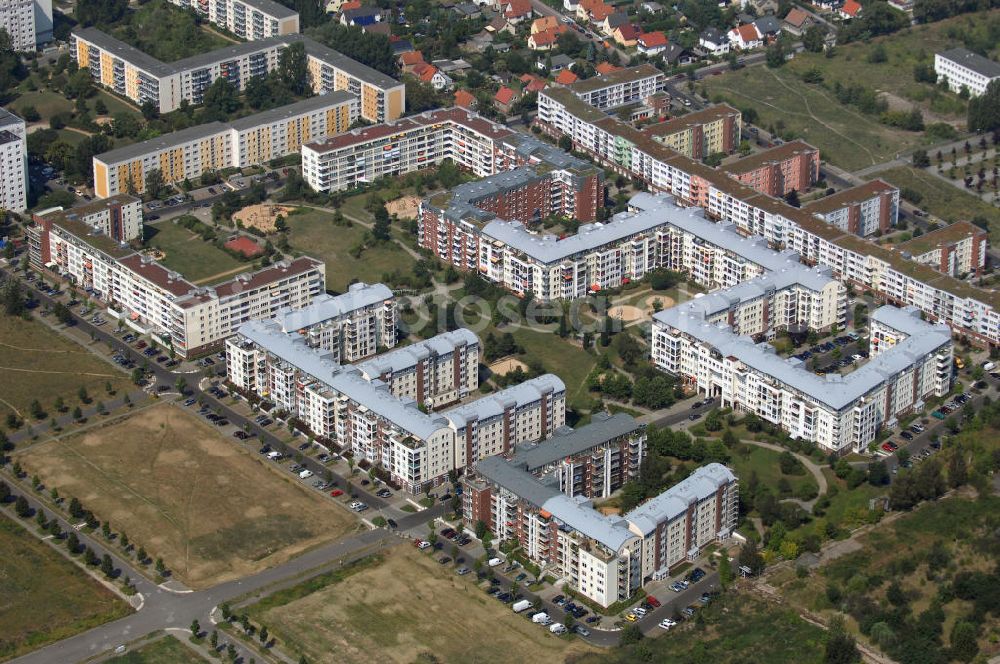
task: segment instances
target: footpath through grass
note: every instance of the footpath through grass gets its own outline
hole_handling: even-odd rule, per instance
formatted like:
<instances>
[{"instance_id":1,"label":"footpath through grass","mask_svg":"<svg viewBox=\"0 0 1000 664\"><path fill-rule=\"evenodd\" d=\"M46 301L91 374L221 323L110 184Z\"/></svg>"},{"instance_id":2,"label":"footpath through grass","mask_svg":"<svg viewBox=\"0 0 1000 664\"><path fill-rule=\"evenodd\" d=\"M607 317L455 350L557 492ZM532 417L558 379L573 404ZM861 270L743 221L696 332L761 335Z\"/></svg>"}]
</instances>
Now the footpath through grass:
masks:
<instances>
[{"instance_id":1,"label":"footpath through grass","mask_svg":"<svg viewBox=\"0 0 1000 664\"><path fill-rule=\"evenodd\" d=\"M0 660L19 656L53 642L66 638L128 614L130 610L126 604L67 560L4 516L0 516L0 622ZM9 513L12 507L3 508Z\"/></svg>"}]
</instances>

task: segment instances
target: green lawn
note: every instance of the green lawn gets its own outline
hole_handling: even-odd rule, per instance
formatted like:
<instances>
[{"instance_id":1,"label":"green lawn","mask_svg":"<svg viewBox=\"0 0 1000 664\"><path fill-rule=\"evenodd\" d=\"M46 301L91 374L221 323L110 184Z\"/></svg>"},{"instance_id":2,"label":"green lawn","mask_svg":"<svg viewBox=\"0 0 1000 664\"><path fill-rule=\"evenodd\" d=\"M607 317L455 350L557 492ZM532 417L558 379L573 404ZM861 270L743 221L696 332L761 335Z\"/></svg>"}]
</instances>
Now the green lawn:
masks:
<instances>
[{"instance_id":1,"label":"green lawn","mask_svg":"<svg viewBox=\"0 0 1000 664\"><path fill-rule=\"evenodd\" d=\"M820 664L824 658L825 631L798 616L795 610L779 606L745 595L726 594L704 608L698 605L698 621L689 621L654 639L646 638L640 644L584 656L574 661L578 664L630 664L634 662L655 662L663 664L732 664L754 662L773 664Z\"/></svg>"},{"instance_id":2,"label":"green lawn","mask_svg":"<svg viewBox=\"0 0 1000 664\"><path fill-rule=\"evenodd\" d=\"M805 83L789 68L775 69L757 66L709 78L703 83L712 101L725 101L741 108L754 107L759 115L758 124L765 128L773 128L784 138L800 138L819 148L823 159L851 171L892 159L900 152L916 147L922 143L922 134L893 129L879 123L876 117L863 114L854 108L841 105L831 92L820 86Z\"/></svg>"},{"instance_id":3,"label":"green lawn","mask_svg":"<svg viewBox=\"0 0 1000 664\"><path fill-rule=\"evenodd\" d=\"M343 293L351 281L356 279L367 282L379 282L384 274L398 269L405 273L414 267L416 260L396 244L390 243L366 249L357 258L351 255L351 249L362 243L368 230L359 224L349 227L332 225L332 214L317 210L302 209L289 215L287 222L290 228L289 243L296 250L325 262L327 289ZM400 229L393 229L393 233L401 233ZM343 211L347 215L347 204Z\"/></svg>"},{"instance_id":4,"label":"green lawn","mask_svg":"<svg viewBox=\"0 0 1000 664\"><path fill-rule=\"evenodd\" d=\"M588 407L591 400L585 384L587 377L596 364L597 358L580 347L573 345L550 332L519 328L510 330L517 342L525 351L519 358L526 361L537 359L542 363L547 371L556 375L564 382L567 388L567 406L579 409Z\"/></svg>"},{"instance_id":5,"label":"green lawn","mask_svg":"<svg viewBox=\"0 0 1000 664\"><path fill-rule=\"evenodd\" d=\"M64 338L39 321L5 317L0 318L0 416L5 417L14 408L24 417L30 419L28 412L32 400L38 399L49 417L55 413L54 402L57 397L63 397L66 407L71 409L79 403L78 390L83 386L92 400L106 398L105 383L110 381L114 390L121 390L129 384L127 378L111 364L100 359L88 350Z\"/></svg>"},{"instance_id":6,"label":"green lawn","mask_svg":"<svg viewBox=\"0 0 1000 664\"><path fill-rule=\"evenodd\" d=\"M124 602L87 576L84 572L4 516L0 516L0 607L0 659L13 658L128 614L130 610Z\"/></svg>"},{"instance_id":7,"label":"green lawn","mask_svg":"<svg viewBox=\"0 0 1000 664\"><path fill-rule=\"evenodd\" d=\"M49 90L23 91L11 105L14 112L20 113L22 109L28 106L33 106L43 118L50 118L54 115L61 113L70 113L73 109L73 102L64 96Z\"/></svg>"},{"instance_id":8,"label":"green lawn","mask_svg":"<svg viewBox=\"0 0 1000 664\"><path fill-rule=\"evenodd\" d=\"M751 475L755 473L760 483L771 488L774 493L778 494L777 485L782 478L788 480L795 494L799 493L800 488L809 488L814 492L819 490L815 479L803 466L801 475L786 475L782 473L779 464L780 453L776 451L747 444L749 455L739 453L733 454L730 464L742 483L748 481Z\"/></svg>"},{"instance_id":9,"label":"green lawn","mask_svg":"<svg viewBox=\"0 0 1000 664\"><path fill-rule=\"evenodd\" d=\"M105 661L109 664L201 664L206 661L189 648L172 636L166 636L125 654Z\"/></svg>"},{"instance_id":10,"label":"green lawn","mask_svg":"<svg viewBox=\"0 0 1000 664\"><path fill-rule=\"evenodd\" d=\"M991 239L995 241L1000 235L1000 209L994 207L950 184L930 173L907 166L902 166L879 172L878 176L899 187L918 191L922 197L918 205L932 214L946 221L969 220L977 216L985 217L989 222Z\"/></svg>"},{"instance_id":11,"label":"green lawn","mask_svg":"<svg viewBox=\"0 0 1000 664\"><path fill-rule=\"evenodd\" d=\"M145 237L147 244L163 251L166 255L160 262L168 268L176 271L192 282L216 282L230 277L238 272L240 268L251 269L251 264L238 260L181 226L168 221L153 225L146 224Z\"/></svg>"}]
</instances>

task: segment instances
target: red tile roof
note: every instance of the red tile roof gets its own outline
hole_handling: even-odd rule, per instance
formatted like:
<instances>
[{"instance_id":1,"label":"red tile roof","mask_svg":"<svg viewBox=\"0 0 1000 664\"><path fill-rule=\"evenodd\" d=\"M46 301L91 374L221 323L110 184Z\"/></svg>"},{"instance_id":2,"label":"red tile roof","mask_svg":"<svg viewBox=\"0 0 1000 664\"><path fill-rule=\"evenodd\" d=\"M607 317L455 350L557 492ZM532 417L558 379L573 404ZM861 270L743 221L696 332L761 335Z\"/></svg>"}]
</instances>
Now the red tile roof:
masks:
<instances>
[{"instance_id":1,"label":"red tile roof","mask_svg":"<svg viewBox=\"0 0 1000 664\"><path fill-rule=\"evenodd\" d=\"M349 0L343 3L340 8L340 12L345 12L350 10L359 9L362 7L360 0Z\"/></svg>"},{"instance_id":2,"label":"red tile roof","mask_svg":"<svg viewBox=\"0 0 1000 664\"><path fill-rule=\"evenodd\" d=\"M598 74L603 75L608 74L621 69L621 67L615 65L609 62L602 62L596 66L596 70Z\"/></svg>"},{"instance_id":3,"label":"red tile roof","mask_svg":"<svg viewBox=\"0 0 1000 664\"><path fill-rule=\"evenodd\" d=\"M421 51L412 51L401 54L400 59L403 66L413 66L423 62L425 62Z\"/></svg>"},{"instance_id":4,"label":"red tile roof","mask_svg":"<svg viewBox=\"0 0 1000 664\"><path fill-rule=\"evenodd\" d=\"M532 32L535 33L559 27L560 24L557 16L546 16L534 20L531 26Z\"/></svg>"},{"instance_id":5,"label":"red tile roof","mask_svg":"<svg viewBox=\"0 0 1000 664\"><path fill-rule=\"evenodd\" d=\"M555 80L556 83L563 85L570 85L578 80L578 76L572 72L567 69L563 69L558 75Z\"/></svg>"},{"instance_id":6,"label":"red tile roof","mask_svg":"<svg viewBox=\"0 0 1000 664\"><path fill-rule=\"evenodd\" d=\"M514 100L515 96L514 90L508 87L504 86L496 93L495 100L499 103L504 105L509 104Z\"/></svg>"},{"instance_id":7,"label":"red tile roof","mask_svg":"<svg viewBox=\"0 0 1000 664\"><path fill-rule=\"evenodd\" d=\"M861 4L855 0L845 0L843 7L841 9L842 12L852 17L856 17L862 8Z\"/></svg>"},{"instance_id":8,"label":"red tile roof","mask_svg":"<svg viewBox=\"0 0 1000 664\"><path fill-rule=\"evenodd\" d=\"M668 42L667 38L661 31L653 31L655 32L644 33L640 35L638 39L641 45L648 48L659 47L665 47Z\"/></svg>"},{"instance_id":9,"label":"red tile roof","mask_svg":"<svg viewBox=\"0 0 1000 664\"><path fill-rule=\"evenodd\" d=\"M538 92L542 90L546 87L547 83L545 80L537 77L533 77L527 84L524 89L527 92Z\"/></svg>"},{"instance_id":10,"label":"red tile roof","mask_svg":"<svg viewBox=\"0 0 1000 664\"><path fill-rule=\"evenodd\" d=\"M641 33L635 25L629 24L617 27L615 31L618 37L622 41L633 41L638 39Z\"/></svg>"},{"instance_id":11,"label":"red tile roof","mask_svg":"<svg viewBox=\"0 0 1000 664\"><path fill-rule=\"evenodd\" d=\"M414 73L420 81L427 83L431 82L438 70L436 66L425 63L420 63L414 67Z\"/></svg>"},{"instance_id":12,"label":"red tile roof","mask_svg":"<svg viewBox=\"0 0 1000 664\"><path fill-rule=\"evenodd\" d=\"M789 12L784 19L785 22L795 27L801 27L809 17L808 13L801 9L796 7Z\"/></svg>"},{"instance_id":13,"label":"red tile roof","mask_svg":"<svg viewBox=\"0 0 1000 664\"><path fill-rule=\"evenodd\" d=\"M454 98L455 100L455 105L468 109L471 109L476 102L476 98L470 92L463 90L459 90L455 92Z\"/></svg>"},{"instance_id":14,"label":"red tile roof","mask_svg":"<svg viewBox=\"0 0 1000 664\"><path fill-rule=\"evenodd\" d=\"M759 34L756 28L753 24L745 24L735 28L735 30L744 43L760 39Z\"/></svg>"},{"instance_id":15,"label":"red tile roof","mask_svg":"<svg viewBox=\"0 0 1000 664\"><path fill-rule=\"evenodd\" d=\"M531 5L529 0L510 0L506 5L508 8L505 13L506 18L516 18L528 15L531 15L532 11Z\"/></svg>"}]
</instances>

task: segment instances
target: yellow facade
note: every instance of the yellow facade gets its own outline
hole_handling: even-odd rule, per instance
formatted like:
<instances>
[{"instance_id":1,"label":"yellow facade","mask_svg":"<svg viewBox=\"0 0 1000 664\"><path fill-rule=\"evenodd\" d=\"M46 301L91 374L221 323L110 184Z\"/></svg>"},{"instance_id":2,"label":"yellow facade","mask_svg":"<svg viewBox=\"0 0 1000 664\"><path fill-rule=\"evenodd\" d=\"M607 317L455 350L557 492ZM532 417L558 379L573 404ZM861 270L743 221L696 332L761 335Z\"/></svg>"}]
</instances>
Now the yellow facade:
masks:
<instances>
[{"instance_id":1,"label":"yellow facade","mask_svg":"<svg viewBox=\"0 0 1000 664\"><path fill-rule=\"evenodd\" d=\"M378 117L378 98L379 90L367 84L362 84L361 89L361 116L368 120L377 121Z\"/></svg>"},{"instance_id":2,"label":"yellow facade","mask_svg":"<svg viewBox=\"0 0 1000 664\"><path fill-rule=\"evenodd\" d=\"M94 174L95 192L98 198L105 198L109 197L110 184L108 180L108 170L105 164L94 162Z\"/></svg>"},{"instance_id":3,"label":"yellow facade","mask_svg":"<svg viewBox=\"0 0 1000 664\"><path fill-rule=\"evenodd\" d=\"M126 63L125 68L126 91L125 93L127 97L134 100L139 98L139 71Z\"/></svg>"},{"instance_id":4,"label":"yellow facade","mask_svg":"<svg viewBox=\"0 0 1000 664\"><path fill-rule=\"evenodd\" d=\"M343 71L337 70L334 77L334 90L345 90L349 88L349 78Z\"/></svg>"},{"instance_id":5,"label":"yellow facade","mask_svg":"<svg viewBox=\"0 0 1000 664\"><path fill-rule=\"evenodd\" d=\"M77 40L77 61L80 68L89 68L89 44L81 40Z\"/></svg>"},{"instance_id":6,"label":"yellow facade","mask_svg":"<svg viewBox=\"0 0 1000 664\"><path fill-rule=\"evenodd\" d=\"M113 66L114 59L109 53L102 52L100 57L101 67L101 83L107 87L114 87Z\"/></svg>"},{"instance_id":7,"label":"yellow facade","mask_svg":"<svg viewBox=\"0 0 1000 664\"><path fill-rule=\"evenodd\" d=\"M140 192L145 189L144 172L141 159L117 165L118 179L118 190L110 193L112 195L119 193L134 192Z\"/></svg>"},{"instance_id":8,"label":"yellow facade","mask_svg":"<svg viewBox=\"0 0 1000 664\"><path fill-rule=\"evenodd\" d=\"M404 111L403 91L398 89L388 92L388 102L385 120L389 121L397 119L403 115Z\"/></svg>"}]
</instances>

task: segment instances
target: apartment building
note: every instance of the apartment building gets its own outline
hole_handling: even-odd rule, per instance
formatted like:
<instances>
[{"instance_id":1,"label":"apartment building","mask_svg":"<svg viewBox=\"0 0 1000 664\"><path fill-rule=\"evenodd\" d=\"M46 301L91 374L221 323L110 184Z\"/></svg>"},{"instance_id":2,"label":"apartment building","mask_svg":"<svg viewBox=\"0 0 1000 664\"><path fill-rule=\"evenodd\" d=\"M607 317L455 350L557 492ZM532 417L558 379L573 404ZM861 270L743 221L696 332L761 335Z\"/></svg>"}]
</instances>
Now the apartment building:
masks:
<instances>
[{"instance_id":1,"label":"apartment building","mask_svg":"<svg viewBox=\"0 0 1000 664\"><path fill-rule=\"evenodd\" d=\"M960 221L924 234L896 246L900 253L919 263L928 265L949 276L961 278L967 275L980 276L985 268L988 246L988 235L987 231L967 221Z\"/></svg>"},{"instance_id":2,"label":"apartment building","mask_svg":"<svg viewBox=\"0 0 1000 664\"><path fill-rule=\"evenodd\" d=\"M887 232L897 224L900 199L899 189L883 180L876 179L867 183L847 189L809 203L804 208L823 221L845 232L864 237Z\"/></svg>"},{"instance_id":3,"label":"apartment building","mask_svg":"<svg viewBox=\"0 0 1000 664\"><path fill-rule=\"evenodd\" d=\"M149 334L154 341L186 358L214 350L244 322L260 318L273 318L282 308L306 306L325 289L325 267L322 262L306 257L276 263L267 268L210 285L196 285L104 233L90 222L99 214L87 214L74 209L35 216L28 230L29 258L35 269L47 269L70 281L107 307L108 314L141 334ZM113 202L107 212L110 219L118 218L123 228L132 205L122 205L122 212L115 212ZM106 200L93 205L108 205Z\"/></svg>"},{"instance_id":4,"label":"apartment building","mask_svg":"<svg viewBox=\"0 0 1000 664\"><path fill-rule=\"evenodd\" d=\"M465 487L463 517L471 528L481 521L497 541L515 540L530 559L544 570L564 580L571 588L604 607L632 596L644 582L667 577L672 569L697 558L711 543L729 539L738 519L738 484L733 472L719 464L709 464L696 470L691 476L623 516L601 515L585 497L570 497L551 484L540 481L497 455L480 461L463 480Z\"/></svg>"},{"instance_id":5,"label":"apartment building","mask_svg":"<svg viewBox=\"0 0 1000 664\"><path fill-rule=\"evenodd\" d=\"M26 125L24 120L4 109L0 108L0 208L17 213L23 213L27 208L28 177L27 164Z\"/></svg>"},{"instance_id":6,"label":"apartment building","mask_svg":"<svg viewBox=\"0 0 1000 664\"><path fill-rule=\"evenodd\" d=\"M347 92L340 91L314 97L229 122L212 122L174 132L93 156L95 192L100 198L125 193L140 193L145 191L147 175L154 170L159 170L165 183L176 183L199 178L204 173L232 167L237 168L258 165L297 152L305 141L346 131L358 117L358 99Z\"/></svg>"},{"instance_id":7,"label":"apartment building","mask_svg":"<svg viewBox=\"0 0 1000 664\"><path fill-rule=\"evenodd\" d=\"M123 194L104 199L97 200L70 209L56 208L41 211L35 216L47 219L52 223L77 222L88 227L92 236L103 236L121 246L134 240L142 241L143 236L143 224L142 201L136 197Z\"/></svg>"},{"instance_id":8,"label":"apartment building","mask_svg":"<svg viewBox=\"0 0 1000 664\"><path fill-rule=\"evenodd\" d=\"M51 0L4 0L0 5L0 29L6 30L9 37L12 49L17 52L34 52L41 45L52 39L52 29L53 21Z\"/></svg>"},{"instance_id":9,"label":"apartment building","mask_svg":"<svg viewBox=\"0 0 1000 664\"><path fill-rule=\"evenodd\" d=\"M394 348L397 342L396 326L398 320L397 303L391 289L381 283L371 285L359 282L350 285L347 292L334 296L325 294L317 295L307 307L279 311L276 318L277 322L286 333L296 332L304 338L310 347L327 351L336 363L356 362L374 355L381 350Z\"/></svg>"},{"instance_id":10,"label":"apartment building","mask_svg":"<svg viewBox=\"0 0 1000 664\"><path fill-rule=\"evenodd\" d=\"M954 48L935 54L935 71L940 82L946 82L950 90L956 93L961 92L962 88L966 88L971 96L979 96L984 94L988 85L994 81L1000 80L1000 64L964 48Z\"/></svg>"},{"instance_id":11,"label":"apartment building","mask_svg":"<svg viewBox=\"0 0 1000 664\"><path fill-rule=\"evenodd\" d=\"M375 70L349 58L301 34L285 34L234 45L170 63L164 63L95 28L83 28L72 31L69 52L80 68L88 70L96 83L140 105L148 101L157 105L160 113L168 113L177 109L183 101L200 105L205 90L218 78L223 77L242 91L250 78L267 75L278 68L281 51L294 43L302 43L305 49L311 89L317 96L343 90L357 98L359 116L370 122L383 122L401 117L405 107L405 88L403 84Z\"/></svg>"},{"instance_id":12,"label":"apartment building","mask_svg":"<svg viewBox=\"0 0 1000 664\"><path fill-rule=\"evenodd\" d=\"M666 75L652 64L642 64L637 66L619 69L605 74L578 81L568 86L569 90L584 102L597 108L608 109L642 101L651 96L664 90L666 86Z\"/></svg>"},{"instance_id":13,"label":"apartment building","mask_svg":"<svg viewBox=\"0 0 1000 664\"><path fill-rule=\"evenodd\" d=\"M565 422L565 387L556 376L543 375L516 386L443 413L425 414L414 399L394 394L391 386L375 375L370 362L364 370L359 366L341 365L324 349L310 347L306 338L296 332L285 332L276 320L255 320L241 326L237 334L226 342L228 380L239 389L268 399L282 410L301 420L314 434L353 452L355 460L366 460L384 469L411 494L442 482L452 470L463 468L495 450L510 451L519 442L539 440Z\"/></svg>"},{"instance_id":14,"label":"apartment building","mask_svg":"<svg viewBox=\"0 0 1000 664\"><path fill-rule=\"evenodd\" d=\"M479 385L479 362L481 350L478 337L468 329L460 328L378 356L356 365L360 372L368 380L380 380L386 384L393 395L402 399L412 399L420 406L435 409L460 401L470 395Z\"/></svg>"},{"instance_id":15,"label":"apartment building","mask_svg":"<svg viewBox=\"0 0 1000 664\"><path fill-rule=\"evenodd\" d=\"M565 135L572 139L575 147L610 169L644 181L654 192L669 192L683 204L703 207L710 217L733 224L743 233L762 236L774 246L783 246L798 253L803 263L828 265L840 280L877 293L892 304L918 306L930 320L942 321L970 342L982 345L1000 345L1000 299L995 292L980 289L901 256L898 252L871 243L829 224L808 210L795 208L751 188L640 133L632 127L584 103L563 89L551 88L539 93L538 126L554 137Z\"/></svg>"},{"instance_id":16,"label":"apartment building","mask_svg":"<svg viewBox=\"0 0 1000 664\"><path fill-rule=\"evenodd\" d=\"M741 112L727 104L717 104L704 109L673 118L661 123L646 126L641 131L642 135L660 143L689 158L700 160L712 154L732 155L739 147L741 132Z\"/></svg>"},{"instance_id":17,"label":"apartment building","mask_svg":"<svg viewBox=\"0 0 1000 664\"><path fill-rule=\"evenodd\" d=\"M591 423L574 430L567 427L560 427L549 440L537 444L519 445L510 459L511 464L528 472L545 483L551 483L569 497L583 496L587 499L609 497L626 482L638 478L642 461L646 454L646 426L626 413L611 414L602 412L593 415Z\"/></svg>"},{"instance_id":18,"label":"apartment building","mask_svg":"<svg viewBox=\"0 0 1000 664\"><path fill-rule=\"evenodd\" d=\"M437 208L474 212L473 208L492 209L527 219L562 214L585 220L595 219L602 200L601 172L591 165L531 136L515 132L458 106L423 113L380 125L361 128L302 147L303 176L313 189L323 192L343 190L384 177L396 176L437 165L447 158L480 177L504 175L483 183L470 183L433 199Z\"/></svg>"},{"instance_id":19,"label":"apartment building","mask_svg":"<svg viewBox=\"0 0 1000 664\"><path fill-rule=\"evenodd\" d=\"M889 351L878 352L873 342L869 361L845 376L838 373L820 376L809 370L801 360L779 358L771 345L755 342L725 324L714 321L698 300L654 314L652 359L657 367L679 376L701 393L720 398L723 406L754 414L785 429L792 437L812 441L827 453L865 453L882 426L894 426L900 417L921 409L926 398L946 395L951 386L952 341L948 326L923 323L916 308L901 310L886 304L871 315L872 326L884 324L907 335Z\"/></svg>"},{"instance_id":20,"label":"apartment building","mask_svg":"<svg viewBox=\"0 0 1000 664\"><path fill-rule=\"evenodd\" d=\"M299 32L299 17L298 13L273 0L170 0L173 4L191 9L214 24L247 41L260 40L281 35L294 34Z\"/></svg>"},{"instance_id":21,"label":"apartment building","mask_svg":"<svg viewBox=\"0 0 1000 664\"><path fill-rule=\"evenodd\" d=\"M510 452L519 444L543 440L550 437L554 431L565 424L566 389L564 383L553 374L545 374L498 392L442 412L456 432L455 454L457 467L464 467L486 457Z\"/></svg>"},{"instance_id":22,"label":"apartment building","mask_svg":"<svg viewBox=\"0 0 1000 664\"><path fill-rule=\"evenodd\" d=\"M820 151L802 140L794 140L749 156L723 166L723 170L735 179L761 193L776 197L783 197L794 191L799 192L807 190L819 179L820 161Z\"/></svg>"}]
</instances>

